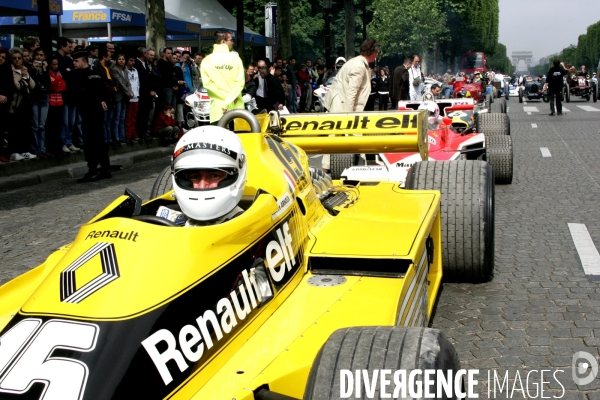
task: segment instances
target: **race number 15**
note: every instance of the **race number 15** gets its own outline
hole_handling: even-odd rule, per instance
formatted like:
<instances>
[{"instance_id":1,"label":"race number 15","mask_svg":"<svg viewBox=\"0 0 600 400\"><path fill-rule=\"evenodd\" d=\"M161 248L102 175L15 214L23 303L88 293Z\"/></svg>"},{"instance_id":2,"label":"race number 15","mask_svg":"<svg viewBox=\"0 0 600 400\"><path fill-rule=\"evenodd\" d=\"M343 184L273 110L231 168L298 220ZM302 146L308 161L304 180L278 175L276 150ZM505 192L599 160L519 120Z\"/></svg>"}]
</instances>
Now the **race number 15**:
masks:
<instances>
[{"instance_id":1,"label":"race number 15","mask_svg":"<svg viewBox=\"0 0 600 400\"><path fill-rule=\"evenodd\" d=\"M3 335L0 339L0 393L22 394L27 392L34 383L41 383L45 386L39 400L78 400L82 399L89 374L88 368L82 361L61 357L50 357L56 348L81 352L89 352L95 348L99 330L98 325L80 322L61 320L50 320L44 323L40 319L30 318L19 322Z\"/></svg>"}]
</instances>

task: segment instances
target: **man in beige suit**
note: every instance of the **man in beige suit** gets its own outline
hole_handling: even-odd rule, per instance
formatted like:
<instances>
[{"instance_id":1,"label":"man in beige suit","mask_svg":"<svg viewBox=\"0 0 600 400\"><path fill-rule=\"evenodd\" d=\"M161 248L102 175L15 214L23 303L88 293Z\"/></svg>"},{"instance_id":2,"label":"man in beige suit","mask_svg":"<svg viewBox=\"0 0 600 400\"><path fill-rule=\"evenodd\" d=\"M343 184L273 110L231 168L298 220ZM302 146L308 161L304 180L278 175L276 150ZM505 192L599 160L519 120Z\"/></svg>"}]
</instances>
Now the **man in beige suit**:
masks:
<instances>
[{"instance_id":1,"label":"man in beige suit","mask_svg":"<svg viewBox=\"0 0 600 400\"><path fill-rule=\"evenodd\" d=\"M359 112L363 111L371 90L371 77L369 71L369 63L374 62L378 54L378 43L373 39L366 39L360 47L360 55L353 58L346 62L338 72L331 87L325 96L324 106L332 113ZM322 160L322 168L329 173L330 165L330 157L327 153Z\"/></svg>"}]
</instances>

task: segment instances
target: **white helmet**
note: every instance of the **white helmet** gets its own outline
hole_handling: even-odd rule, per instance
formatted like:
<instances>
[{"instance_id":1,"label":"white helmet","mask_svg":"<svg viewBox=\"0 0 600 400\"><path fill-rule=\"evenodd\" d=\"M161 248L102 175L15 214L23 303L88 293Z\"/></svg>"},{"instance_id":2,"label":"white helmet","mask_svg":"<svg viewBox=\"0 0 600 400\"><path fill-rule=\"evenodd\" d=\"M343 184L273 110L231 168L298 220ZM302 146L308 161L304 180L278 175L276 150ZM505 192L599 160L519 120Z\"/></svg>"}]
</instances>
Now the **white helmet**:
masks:
<instances>
[{"instance_id":1,"label":"white helmet","mask_svg":"<svg viewBox=\"0 0 600 400\"><path fill-rule=\"evenodd\" d=\"M210 125L196 128L186 133L179 141L175 147L173 158L173 186L176 197L183 213L190 218L200 221L208 221L216 219L228 213L235 208L241 199L246 181L246 156L239 137L231 131L215 126ZM192 176L197 173L195 180L206 170L213 173L213 187L200 188L200 182L194 184Z\"/></svg>"},{"instance_id":2,"label":"white helmet","mask_svg":"<svg viewBox=\"0 0 600 400\"><path fill-rule=\"evenodd\" d=\"M337 57L335 61L335 69L338 70L346 63L346 59L343 57Z\"/></svg>"},{"instance_id":3,"label":"white helmet","mask_svg":"<svg viewBox=\"0 0 600 400\"><path fill-rule=\"evenodd\" d=\"M428 120L429 124L436 124L438 120L439 114L439 107L436 102L429 101L428 101L421 103L417 110L427 110L428 112Z\"/></svg>"}]
</instances>

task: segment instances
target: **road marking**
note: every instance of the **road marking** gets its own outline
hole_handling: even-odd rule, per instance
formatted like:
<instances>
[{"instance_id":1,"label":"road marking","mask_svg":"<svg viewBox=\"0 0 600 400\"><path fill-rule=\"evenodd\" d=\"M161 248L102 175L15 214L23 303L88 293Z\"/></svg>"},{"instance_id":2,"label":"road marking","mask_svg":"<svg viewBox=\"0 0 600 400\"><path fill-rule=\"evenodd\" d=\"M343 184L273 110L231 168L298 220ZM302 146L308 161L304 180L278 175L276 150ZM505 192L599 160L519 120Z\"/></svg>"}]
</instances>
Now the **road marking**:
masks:
<instances>
[{"instance_id":1,"label":"road marking","mask_svg":"<svg viewBox=\"0 0 600 400\"><path fill-rule=\"evenodd\" d=\"M540 111L536 108L538 107L533 106L529 106L527 107L523 107L524 112L538 112Z\"/></svg>"},{"instance_id":2,"label":"road marking","mask_svg":"<svg viewBox=\"0 0 600 400\"><path fill-rule=\"evenodd\" d=\"M317 158L318 158L322 156L323 155L314 155L309 157L312 159Z\"/></svg>"},{"instance_id":3,"label":"road marking","mask_svg":"<svg viewBox=\"0 0 600 400\"><path fill-rule=\"evenodd\" d=\"M527 112L528 115L532 115L532 113L531 112Z\"/></svg>"},{"instance_id":4,"label":"road marking","mask_svg":"<svg viewBox=\"0 0 600 400\"><path fill-rule=\"evenodd\" d=\"M585 224L571 223L567 223L574 243L580 258L584 272L592 280L600 280L600 255L594 244Z\"/></svg>"},{"instance_id":5,"label":"road marking","mask_svg":"<svg viewBox=\"0 0 600 400\"><path fill-rule=\"evenodd\" d=\"M525 101L522 103L525 105L527 105L527 102Z\"/></svg>"},{"instance_id":6,"label":"road marking","mask_svg":"<svg viewBox=\"0 0 600 400\"><path fill-rule=\"evenodd\" d=\"M590 106L577 106L585 111L592 112L596 112L600 111L600 110L594 107Z\"/></svg>"},{"instance_id":7,"label":"road marking","mask_svg":"<svg viewBox=\"0 0 600 400\"><path fill-rule=\"evenodd\" d=\"M537 124L533 123L531 124L532 128L538 128Z\"/></svg>"},{"instance_id":8,"label":"road marking","mask_svg":"<svg viewBox=\"0 0 600 400\"><path fill-rule=\"evenodd\" d=\"M548 148L544 147L541 147L540 149L543 157L551 157L551 154Z\"/></svg>"},{"instance_id":9,"label":"road marking","mask_svg":"<svg viewBox=\"0 0 600 400\"><path fill-rule=\"evenodd\" d=\"M510 110L510 107L507 107L507 112L511 111Z\"/></svg>"},{"instance_id":10,"label":"road marking","mask_svg":"<svg viewBox=\"0 0 600 400\"><path fill-rule=\"evenodd\" d=\"M562 109L563 112L569 112L571 111L563 106Z\"/></svg>"}]
</instances>

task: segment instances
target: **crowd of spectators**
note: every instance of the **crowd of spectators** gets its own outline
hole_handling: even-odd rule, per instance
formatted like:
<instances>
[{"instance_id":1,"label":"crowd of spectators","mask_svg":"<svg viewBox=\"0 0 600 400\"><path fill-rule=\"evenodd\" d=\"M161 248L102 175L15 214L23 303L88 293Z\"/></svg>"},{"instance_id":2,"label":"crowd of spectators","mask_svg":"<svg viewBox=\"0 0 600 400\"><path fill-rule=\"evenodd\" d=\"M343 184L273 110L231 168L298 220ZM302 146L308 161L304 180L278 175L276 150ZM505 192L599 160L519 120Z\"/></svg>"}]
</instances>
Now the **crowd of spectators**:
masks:
<instances>
[{"instance_id":1,"label":"crowd of spectators","mask_svg":"<svg viewBox=\"0 0 600 400\"><path fill-rule=\"evenodd\" d=\"M67 37L60 37L57 41L57 51L48 56L39 46L39 42L36 38L26 39L22 48L0 49L0 120L4 122L0 128L0 134L4 142L0 149L0 162L6 162L67 155L81 150L85 147L76 97L78 82L78 72L75 68L71 55L77 43ZM99 47L94 45L87 47L89 65L96 74L101 76L107 108L104 112L103 125L104 140L107 144L115 146L158 137L166 144L175 142L184 131L185 96L201 88L199 67L203 56L197 53L193 58L189 51L174 51L168 47L160 50L158 59L153 49L139 48L132 53L118 52L114 43L109 42Z\"/></svg>"},{"instance_id":2,"label":"crowd of spectators","mask_svg":"<svg viewBox=\"0 0 600 400\"><path fill-rule=\"evenodd\" d=\"M81 129L81 117L76 109L77 73L71 56L76 42L65 37L57 39L57 51L50 55L46 55L35 38L25 40L23 48L0 49L0 119L8 122L2 125L7 146L2 146L0 161L5 162L66 155L81 150L85 145ZM100 46L92 45L87 47L89 66L101 77L108 107L104 112L103 125L104 141L113 146L159 137L164 144L174 143L184 132L185 119L190 110L185 104L185 97L202 87L201 70L202 54L163 48L157 52L153 49L139 48L133 53L119 52L112 41ZM327 87L346 60L340 56L333 67L325 65L321 58L309 59L299 64L294 56L288 59L260 60L255 64L250 62L245 69L244 101L267 111L276 110L292 113L321 111L323 107L314 91L322 85ZM370 67L371 84L369 99L365 107L365 111L386 110L399 100L408 100L411 82L409 78L418 56L406 58L405 63L391 71L387 65ZM453 78L448 72L444 75L430 75L433 79L447 83Z\"/></svg>"}]
</instances>

